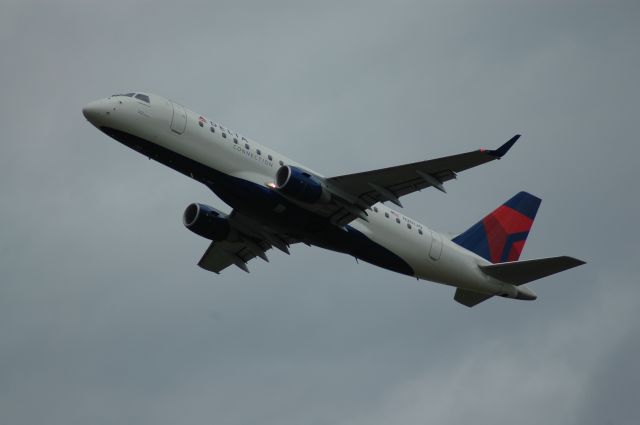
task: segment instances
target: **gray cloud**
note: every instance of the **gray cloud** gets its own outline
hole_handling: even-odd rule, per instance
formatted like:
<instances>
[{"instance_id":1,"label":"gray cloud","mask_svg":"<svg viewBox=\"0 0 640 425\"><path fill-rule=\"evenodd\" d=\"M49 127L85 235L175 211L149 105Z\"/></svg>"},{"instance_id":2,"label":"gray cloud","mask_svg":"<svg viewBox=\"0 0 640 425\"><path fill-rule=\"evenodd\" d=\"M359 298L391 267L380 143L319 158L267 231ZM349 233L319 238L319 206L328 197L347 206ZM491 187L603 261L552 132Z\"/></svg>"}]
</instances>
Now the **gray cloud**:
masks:
<instances>
[{"instance_id":1,"label":"gray cloud","mask_svg":"<svg viewBox=\"0 0 640 425\"><path fill-rule=\"evenodd\" d=\"M634 138L640 94L637 81L639 35L637 2L412 2L133 2L20 2L7 2L0 17L2 80L0 166L0 271L0 422L18 424L120 423L323 424L459 422L470 419L496 423L630 423L638 414L633 398L639 375L633 356L640 347L633 303L639 293L633 260L639 257L635 229L640 207L633 184L640 150ZM407 198L404 212L437 229L459 231L520 189L530 190L545 200L524 253L527 258L571 253L589 264L533 285L540 298L532 303L492 300L470 311L453 302L451 288L415 281L317 248L295 247L290 257L273 252L271 263L252 263L250 276L236 269L217 277L194 266L208 243L182 228L181 211L192 200L227 208L206 189L110 140L86 123L79 110L88 101L124 90L146 90L169 96L330 176L500 144L517 131L525 135L505 160L461 175L446 195L427 191Z\"/></svg>"}]
</instances>

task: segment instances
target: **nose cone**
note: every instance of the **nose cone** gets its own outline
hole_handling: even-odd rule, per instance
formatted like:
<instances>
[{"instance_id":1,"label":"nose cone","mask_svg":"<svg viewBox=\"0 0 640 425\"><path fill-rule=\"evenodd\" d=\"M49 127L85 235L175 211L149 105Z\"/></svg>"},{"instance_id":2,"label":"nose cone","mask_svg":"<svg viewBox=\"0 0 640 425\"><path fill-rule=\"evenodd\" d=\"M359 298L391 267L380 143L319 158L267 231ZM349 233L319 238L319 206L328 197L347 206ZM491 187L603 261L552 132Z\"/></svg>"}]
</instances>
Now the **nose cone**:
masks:
<instances>
[{"instance_id":1,"label":"nose cone","mask_svg":"<svg viewBox=\"0 0 640 425\"><path fill-rule=\"evenodd\" d=\"M88 121L94 125L98 126L100 122L106 118L108 114L108 107L104 100L97 100L89 103L82 108L82 112L85 117Z\"/></svg>"}]
</instances>

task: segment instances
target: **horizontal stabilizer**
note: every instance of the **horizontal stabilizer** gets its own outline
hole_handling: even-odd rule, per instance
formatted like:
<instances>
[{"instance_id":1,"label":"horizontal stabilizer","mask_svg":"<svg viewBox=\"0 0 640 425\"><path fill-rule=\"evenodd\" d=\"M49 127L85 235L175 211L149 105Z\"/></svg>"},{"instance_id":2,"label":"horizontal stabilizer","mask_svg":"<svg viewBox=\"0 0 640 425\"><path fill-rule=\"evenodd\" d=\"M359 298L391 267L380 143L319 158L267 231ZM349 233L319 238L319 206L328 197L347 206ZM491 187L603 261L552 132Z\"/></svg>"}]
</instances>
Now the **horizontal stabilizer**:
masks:
<instances>
[{"instance_id":1,"label":"horizontal stabilizer","mask_svg":"<svg viewBox=\"0 0 640 425\"><path fill-rule=\"evenodd\" d=\"M455 293L454 300L468 307L472 307L492 297L492 295L485 294L458 288Z\"/></svg>"},{"instance_id":2,"label":"horizontal stabilizer","mask_svg":"<svg viewBox=\"0 0 640 425\"><path fill-rule=\"evenodd\" d=\"M484 273L501 281L516 285L520 285L585 264L585 262L568 256L556 257L510 262L479 266Z\"/></svg>"}]
</instances>

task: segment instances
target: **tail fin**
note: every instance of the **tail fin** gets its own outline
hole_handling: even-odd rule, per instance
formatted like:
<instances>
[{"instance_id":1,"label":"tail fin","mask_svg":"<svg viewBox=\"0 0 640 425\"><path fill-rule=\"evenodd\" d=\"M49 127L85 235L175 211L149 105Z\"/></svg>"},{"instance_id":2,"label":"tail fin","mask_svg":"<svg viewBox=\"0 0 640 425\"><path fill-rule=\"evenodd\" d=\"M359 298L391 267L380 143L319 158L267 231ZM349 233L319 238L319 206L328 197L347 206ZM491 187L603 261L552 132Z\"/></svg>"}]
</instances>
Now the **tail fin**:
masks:
<instances>
[{"instance_id":1,"label":"tail fin","mask_svg":"<svg viewBox=\"0 0 640 425\"><path fill-rule=\"evenodd\" d=\"M526 192L520 192L466 231L451 240L457 244L494 263L513 261L517 261L519 258L539 207L542 200Z\"/></svg>"}]
</instances>

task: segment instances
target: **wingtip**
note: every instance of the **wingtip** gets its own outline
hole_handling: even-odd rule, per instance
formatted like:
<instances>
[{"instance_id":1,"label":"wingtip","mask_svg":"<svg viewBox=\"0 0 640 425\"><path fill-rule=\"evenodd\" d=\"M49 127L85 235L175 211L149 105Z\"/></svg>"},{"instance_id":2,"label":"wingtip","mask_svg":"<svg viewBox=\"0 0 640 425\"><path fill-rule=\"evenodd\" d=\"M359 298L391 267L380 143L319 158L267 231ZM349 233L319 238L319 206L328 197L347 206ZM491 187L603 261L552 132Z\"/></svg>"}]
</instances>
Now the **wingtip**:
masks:
<instances>
[{"instance_id":1,"label":"wingtip","mask_svg":"<svg viewBox=\"0 0 640 425\"><path fill-rule=\"evenodd\" d=\"M516 134L510 139L496 150L487 151L487 153L499 159L503 157L511 148L521 136L520 134Z\"/></svg>"},{"instance_id":2,"label":"wingtip","mask_svg":"<svg viewBox=\"0 0 640 425\"><path fill-rule=\"evenodd\" d=\"M566 256L568 262L574 263L572 267L577 267L582 265L587 264L587 262L573 257Z\"/></svg>"}]
</instances>

